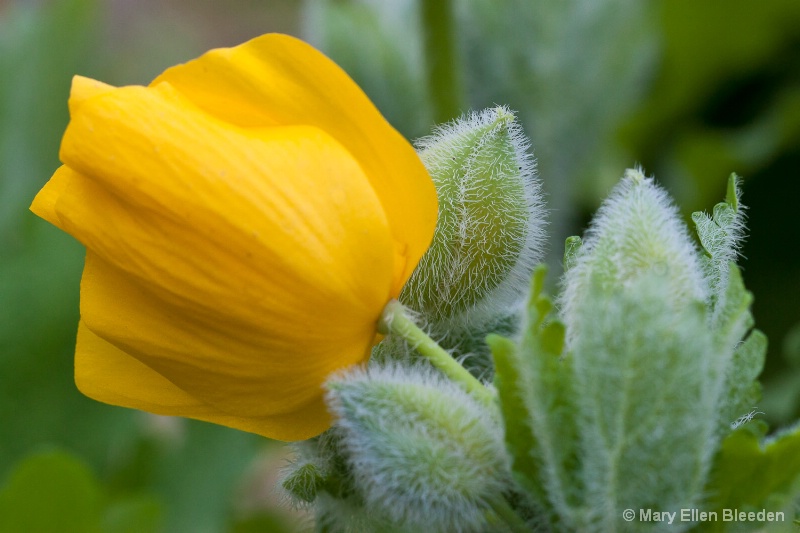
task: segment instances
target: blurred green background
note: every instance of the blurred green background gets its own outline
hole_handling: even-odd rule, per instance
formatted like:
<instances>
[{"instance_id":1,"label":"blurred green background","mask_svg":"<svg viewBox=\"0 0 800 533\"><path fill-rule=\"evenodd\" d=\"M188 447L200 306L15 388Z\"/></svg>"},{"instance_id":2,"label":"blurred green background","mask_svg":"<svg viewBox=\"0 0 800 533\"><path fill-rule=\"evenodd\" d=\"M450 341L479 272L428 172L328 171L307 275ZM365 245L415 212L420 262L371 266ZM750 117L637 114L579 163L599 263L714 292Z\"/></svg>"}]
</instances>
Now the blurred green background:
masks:
<instances>
[{"instance_id":1,"label":"blurred green background","mask_svg":"<svg viewBox=\"0 0 800 533\"><path fill-rule=\"evenodd\" d=\"M71 75L78 73L114 84L145 84L166 67L193 58L210 48L235 45L264 32L279 31L300 36L324 50L357 80L391 122L411 140L428 134L432 125L469 110L505 103L516 111L533 144L551 212L549 261L558 275L564 237L581 232L600 201L627 167L639 163L671 191L686 215L722 200L727 175L734 170L743 176L750 231L741 262L748 287L755 293L755 322L771 339L760 415L776 427L800 416L800 216L798 212L800 153L800 2L781 0L711 2L608 0L531 1L527 0L318 0L314 1L200 0L0 0L0 532L257 532L299 530L303 519L282 509L273 485L286 456L282 447L258 437L202 423L157 417L97 403L80 396L72 382L72 353L78 314L78 289L83 251L75 241L27 212L31 199L58 165L58 143L68 120L66 104Z\"/></svg>"}]
</instances>

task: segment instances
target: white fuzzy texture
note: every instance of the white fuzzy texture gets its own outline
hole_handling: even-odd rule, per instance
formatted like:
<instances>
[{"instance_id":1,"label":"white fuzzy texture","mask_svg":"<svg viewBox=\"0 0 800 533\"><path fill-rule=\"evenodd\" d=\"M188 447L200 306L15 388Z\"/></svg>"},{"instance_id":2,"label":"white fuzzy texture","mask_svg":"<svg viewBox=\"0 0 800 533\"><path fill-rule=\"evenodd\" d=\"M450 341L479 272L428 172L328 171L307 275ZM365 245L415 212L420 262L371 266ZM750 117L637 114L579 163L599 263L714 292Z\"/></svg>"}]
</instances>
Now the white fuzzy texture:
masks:
<instances>
[{"instance_id":1,"label":"white fuzzy texture","mask_svg":"<svg viewBox=\"0 0 800 533\"><path fill-rule=\"evenodd\" d=\"M508 108L498 107L470 114L436 129L432 135L417 142L421 157L436 183L440 205L439 220L433 243L401 295L401 301L421 312L433 328L450 333L480 329L500 316L511 314L522 305L533 266L541 260L544 237L545 216L540 183L535 174L535 162L529 150L530 144Z\"/></svg>"},{"instance_id":2,"label":"white fuzzy texture","mask_svg":"<svg viewBox=\"0 0 800 533\"><path fill-rule=\"evenodd\" d=\"M329 381L327 401L337 420L336 427L342 436L343 449L351 467L357 487L365 500L365 507L397 527L411 531L461 532L483 531L486 526L486 514L490 501L499 497L507 487L510 473L498 414L480 405L457 385L447 380L430 368L389 365L355 370L340 374Z\"/></svg>"},{"instance_id":3,"label":"white fuzzy texture","mask_svg":"<svg viewBox=\"0 0 800 533\"><path fill-rule=\"evenodd\" d=\"M578 434L581 442L580 484L583 503L568 521L581 531L622 531L631 526L620 518L623 509L653 508L670 511L699 505L720 434L717 429L724 382L730 358L719 346L709 325L711 289L704 261L670 197L639 169L628 170L597 213L581 247L565 275L560 310L567 327L576 396ZM676 532L690 524L677 524Z\"/></svg>"},{"instance_id":4,"label":"white fuzzy texture","mask_svg":"<svg viewBox=\"0 0 800 533\"><path fill-rule=\"evenodd\" d=\"M600 280L607 290L616 290L629 286L648 273L661 273L671 289L669 293L673 303L678 306L689 301L706 301L708 292L706 280L697 249L669 195L649 178L645 177L640 168L626 170L623 178L599 209L589 229L573 266L564 276L564 288L560 303L561 312L568 329L568 339L574 338L575 311L594 278Z\"/></svg>"},{"instance_id":5,"label":"white fuzzy texture","mask_svg":"<svg viewBox=\"0 0 800 533\"><path fill-rule=\"evenodd\" d=\"M698 507L704 496L704 486L718 442L717 421L719 390L713 335L705 323L706 310L702 302L684 302L679 307L670 301L672 289L657 272L642 276L632 285L610 293L603 290L590 292L576 310L576 334L572 348L573 385L575 390L576 422L580 446L579 486L582 491L579 505L568 520L576 531L589 532L659 530L658 525L637 524L632 529L622 518L624 509L650 509L674 512L680 509ZM668 530L682 531L690 527L689 523L675 523Z\"/></svg>"},{"instance_id":6,"label":"white fuzzy texture","mask_svg":"<svg viewBox=\"0 0 800 533\"><path fill-rule=\"evenodd\" d=\"M711 215L701 212L696 212L692 215L701 243L707 254L705 258L705 269L710 298L713 310L712 317L712 324L716 323L725 304L725 296L729 280L730 264L735 263L739 256L746 229L746 222L745 206L740 203L741 193L740 178L734 174L730 179L728 201L716 205Z\"/></svg>"}]
</instances>

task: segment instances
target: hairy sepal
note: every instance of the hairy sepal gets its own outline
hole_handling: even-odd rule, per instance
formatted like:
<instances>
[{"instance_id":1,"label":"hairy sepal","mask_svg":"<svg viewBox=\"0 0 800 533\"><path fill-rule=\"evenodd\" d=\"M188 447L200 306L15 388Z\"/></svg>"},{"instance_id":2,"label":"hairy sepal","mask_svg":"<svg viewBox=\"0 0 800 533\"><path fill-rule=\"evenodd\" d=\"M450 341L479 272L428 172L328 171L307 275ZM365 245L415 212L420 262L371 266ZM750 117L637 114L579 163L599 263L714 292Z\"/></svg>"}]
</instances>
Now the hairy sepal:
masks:
<instances>
[{"instance_id":1,"label":"hairy sepal","mask_svg":"<svg viewBox=\"0 0 800 533\"><path fill-rule=\"evenodd\" d=\"M435 182L439 199L439 217L433 242L401 294L400 302L419 313L432 334L443 346L459 355L469 355L474 358L464 363L482 372L489 368L485 336L490 333L514 334L518 328L518 317L523 307L527 286L533 267L541 259L545 220L540 181L535 174L535 163L529 151L529 144L511 111L503 106L468 115L436 129L432 135L417 141L420 155Z\"/></svg>"},{"instance_id":2,"label":"hairy sepal","mask_svg":"<svg viewBox=\"0 0 800 533\"><path fill-rule=\"evenodd\" d=\"M357 487L368 509L378 517L397 527L418 531L480 531L486 527L492 502L511 487L509 461L503 443L503 432L497 411L481 405L456 385L429 368L392 364L385 366L375 365L366 370L354 370L334 378L328 382L328 404L337 418L336 429L342 437L342 449L347 457Z\"/></svg>"}]
</instances>

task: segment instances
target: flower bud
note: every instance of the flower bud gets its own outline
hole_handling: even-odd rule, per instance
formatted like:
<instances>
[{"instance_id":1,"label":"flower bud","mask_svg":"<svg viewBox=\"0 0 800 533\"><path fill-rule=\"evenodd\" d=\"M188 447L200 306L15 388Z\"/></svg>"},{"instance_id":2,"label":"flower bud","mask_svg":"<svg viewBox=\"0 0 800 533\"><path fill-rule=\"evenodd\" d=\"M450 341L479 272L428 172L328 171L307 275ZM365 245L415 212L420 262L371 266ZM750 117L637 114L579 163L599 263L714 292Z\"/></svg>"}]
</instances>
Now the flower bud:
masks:
<instances>
[{"instance_id":1,"label":"flower bud","mask_svg":"<svg viewBox=\"0 0 800 533\"><path fill-rule=\"evenodd\" d=\"M401 294L400 299L405 305L420 313L432 331L447 347L463 353L471 349L459 349L459 342L470 344L482 343L486 333L506 327L504 322L520 308L533 267L540 259L545 221L539 181L535 176L535 164L528 150L529 144L511 111L503 106L469 115L439 128L430 136L418 142L421 157L434 181L439 199L439 217L433 242Z\"/></svg>"},{"instance_id":2,"label":"flower bud","mask_svg":"<svg viewBox=\"0 0 800 533\"><path fill-rule=\"evenodd\" d=\"M366 507L402 529L412 531L480 531L485 529L487 508L508 486L509 468L498 414L480 405L457 385L422 367L375 366L367 370L357 370L342 374L328 382L328 403L338 420L337 425L342 434L342 445L351 466L356 485L365 500Z\"/></svg>"},{"instance_id":3,"label":"flower bud","mask_svg":"<svg viewBox=\"0 0 800 533\"><path fill-rule=\"evenodd\" d=\"M698 252L676 208L665 191L654 184L653 179L645 177L640 169L629 169L599 210L578 252L568 260L570 267L564 278L564 289L561 301L562 313L567 324L573 324L576 306L594 283L598 283L601 289L612 293L633 284L644 276L659 275L669 287L667 294L672 305L680 307L687 302L706 299L707 292L706 283Z\"/></svg>"},{"instance_id":4,"label":"flower bud","mask_svg":"<svg viewBox=\"0 0 800 533\"><path fill-rule=\"evenodd\" d=\"M376 337L375 324L385 305L397 296L431 241L437 214L435 188L415 150L397 131L393 130L355 83L329 59L303 42L285 35L265 35L233 48L213 50L192 61L169 69L147 86L117 87L75 76L69 103L71 118L60 147L61 166L31 204L33 212L75 237L88 248L81 286L81 315L75 355L75 378L79 390L95 400L163 415L178 415L220 424L282 440L304 440L329 428L331 420L323 402L322 383L337 370L367 361Z\"/></svg>"}]
</instances>

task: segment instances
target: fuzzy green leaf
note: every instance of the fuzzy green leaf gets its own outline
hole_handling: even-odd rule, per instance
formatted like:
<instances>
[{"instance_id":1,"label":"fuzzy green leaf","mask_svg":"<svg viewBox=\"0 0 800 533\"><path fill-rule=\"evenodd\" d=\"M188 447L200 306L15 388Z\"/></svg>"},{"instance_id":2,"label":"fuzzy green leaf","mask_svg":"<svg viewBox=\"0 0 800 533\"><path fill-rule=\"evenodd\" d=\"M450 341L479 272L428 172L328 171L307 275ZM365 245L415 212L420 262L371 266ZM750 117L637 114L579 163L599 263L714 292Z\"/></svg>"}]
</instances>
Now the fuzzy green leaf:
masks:
<instances>
[{"instance_id":1,"label":"fuzzy green leaf","mask_svg":"<svg viewBox=\"0 0 800 533\"><path fill-rule=\"evenodd\" d=\"M624 522L623 509L647 509L670 512L697 506L702 500L704 482L716 441L718 387L713 386L718 372L713 363L713 336L706 327L705 306L700 302L688 302L678 311L669 302L669 285L656 272L624 287L606 287L598 281L577 309L572 349L580 441L582 501L587 510L602 509L600 517L591 512L575 519L576 531L642 531L648 524Z\"/></svg>"},{"instance_id":2,"label":"fuzzy green leaf","mask_svg":"<svg viewBox=\"0 0 800 533\"><path fill-rule=\"evenodd\" d=\"M740 178L735 174L731 174L728 183L725 202L719 203L714 206L711 216L701 212L692 213L692 219L695 224L697 235L706 253L705 260L703 266L710 284L711 300L713 312L712 316L716 319L720 311L726 304L726 291L729 284L730 264L736 260L744 235L744 207L741 203Z\"/></svg>"},{"instance_id":3,"label":"fuzzy green leaf","mask_svg":"<svg viewBox=\"0 0 800 533\"><path fill-rule=\"evenodd\" d=\"M723 304L715 310L716 319L715 328L722 346L728 349L735 347L753 325L753 319L750 309L753 299L753 294L746 290L739 268L734 263L729 263L728 267L727 284L724 294Z\"/></svg>"},{"instance_id":4,"label":"fuzzy green leaf","mask_svg":"<svg viewBox=\"0 0 800 533\"><path fill-rule=\"evenodd\" d=\"M512 470L518 482L541 501L545 501L545 495L538 484L539 466L531 453L535 447L535 439L531 423L531 416L525 401L528 371L520 357L516 344L512 341L497 335L489 335L487 342L492 352L495 368L494 384L497 389L500 407L505 425L505 436L506 446L512 459Z\"/></svg>"},{"instance_id":5,"label":"fuzzy green leaf","mask_svg":"<svg viewBox=\"0 0 800 533\"><path fill-rule=\"evenodd\" d=\"M710 326L715 333L718 352L722 360L724 382L719 415L719 427L723 434L731 428L749 419L760 396L760 385L756 380L763 366L766 349L766 337L759 332L754 332L742 342L754 324L750 309L754 297L746 289L739 269L735 263L744 234L744 207L741 203L740 177L733 173L728 181L725 201L714 206L711 216L698 211L692 215L699 239L706 253L702 263L709 285L709 308Z\"/></svg>"},{"instance_id":6,"label":"fuzzy green leaf","mask_svg":"<svg viewBox=\"0 0 800 533\"><path fill-rule=\"evenodd\" d=\"M800 495L800 424L762 442L758 434L745 427L730 434L723 442L705 492L712 497L710 509L717 512L721 518L724 509L786 511L787 504ZM701 531L724 531L725 523L721 521L702 523ZM785 518L786 525L796 518L788 514ZM763 525L753 521L749 526L755 528Z\"/></svg>"},{"instance_id":7,"label":"fuzzy green leaf","mask_svg":"<svg viewBox=\"0 0 800 533\"><path fill-rule=\"evenodd\" d=\"M760 330L753 330L743 343L739 345L734 353L726 383L726 389L727 397L723 399L723 422L734 423L738 420L742 421L741 417L749 418L749 414L756 408L756 404L761 396L761 387L757 379L763 368L767 350L767 337Z\"/></svg>"},{"instance_id":8,"label":"fuzzy green leaf","mask_svg":"<svg viewBox=\"0 0 800 533\"><path fill-rule=\"evenodd\" d=\"M325 484L325 477L318 466L312 463L305 463L292 471L282 482L282 487L299 500L309 503L313 502L316 498L318 492Z\"/></svg>"},{"instance_id":9,"label":"fuzzy green leaf","mask_svg":"<svg viewBox=\"0 0 800 533\"><path fill-rule=\"evenodd\" d=\"M488 338L496 365L496 385L506 428L506 445L512 457L512 469L517 480L528 489L539 507L551 514L569 507L569 464L575 451L574 416L571 404L571 385L569 379L569 359L561 357L564 344L564 325L549 318L554 304L543 292L546 267L538 266L532 277L526 325L519 345L496 336Z\"/></svg>"},{"instance_id":10,"label":"fuzzy green leaf","mask_svg":"<svg viewBox=\"0 0 800 533\"><path fill-rule=\"evenodd\" d=\"M756 408L755 402L760 398L760 385L756 379L763 368L767 345L766 335L758 331L753 331L747 336L753 325L753 319L750 309L753 299L752 294L745 289L740 271L735 264L730 263L726 289L717 302L717 306L713 311L715 341L720 355L726 359L724 366L725 370L719 417L719 428L723 435L742 417L749 418L748 414Z\"/></svg>"},{"instance_id":11,"label":"fuzzy green leaf","mask_svg":"<svg viewBox=\"0 0 800 533\"><path fill-rule=\"evenodd\" d=\"M578 254L583 244L582 239L578 236L569 236L565 242L565 251L563 261L563 267L565 272L571 269L575 265Z\"/></svg>"}]
</instances>

